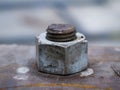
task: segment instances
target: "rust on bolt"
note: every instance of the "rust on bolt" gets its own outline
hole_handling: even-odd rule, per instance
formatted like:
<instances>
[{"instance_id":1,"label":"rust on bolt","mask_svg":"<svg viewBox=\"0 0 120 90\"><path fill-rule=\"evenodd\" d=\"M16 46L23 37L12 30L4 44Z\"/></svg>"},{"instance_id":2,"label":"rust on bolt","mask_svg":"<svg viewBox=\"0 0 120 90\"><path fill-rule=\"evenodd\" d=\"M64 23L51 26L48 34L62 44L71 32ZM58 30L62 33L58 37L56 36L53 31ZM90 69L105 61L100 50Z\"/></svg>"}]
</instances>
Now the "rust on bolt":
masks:
<instances>
[{"instance_id":1,"label":"rust on bolt","mask_svg":"<svg viewBox=\"0 0 120 90\"><path fill-rule=\"evenodd\" d=\"M47 34L46 38L51 41L60 42L64 42L71 41L76 39L76 30L74 26L67 24L51 24L53 25L48 26L47 30Z\"/></svg>"}]
</instances>

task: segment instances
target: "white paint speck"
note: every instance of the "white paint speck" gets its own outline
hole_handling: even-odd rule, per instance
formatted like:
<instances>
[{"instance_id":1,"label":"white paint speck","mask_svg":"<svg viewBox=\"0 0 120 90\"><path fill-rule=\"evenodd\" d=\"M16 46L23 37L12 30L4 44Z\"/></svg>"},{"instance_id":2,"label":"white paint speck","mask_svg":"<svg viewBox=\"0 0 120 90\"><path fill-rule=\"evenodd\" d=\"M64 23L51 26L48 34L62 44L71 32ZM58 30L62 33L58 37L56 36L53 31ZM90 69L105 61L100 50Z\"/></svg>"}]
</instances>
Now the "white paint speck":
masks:
<instances>
[{"instance_id":1,"label":"white paint speck","mask_svg":"<svg viewBox=\"0 0 120 90\"><path fill-rule=\"evenodd\" d=\"M28 78L28 76L26 75L17 75L13 77L14 79L19 80L27 80Z\"/></svg>"},{"instance_id":2,"label":"white paint speck","mask_svg":"<svg viewBox=\"0 0 120 90\"><path fill-rule=\"evenodd\" d=\"M29 68L27 67L21 67L17 69L17 73L21 74L25 74L25 73L29 72Z\"/></svg>"},{"instance_id":3,"label":"white paint speck","mask_svg":"<svg viewBox=\"0 0 120 90\"><path fill-rule=\"evenodd\" d=\"M93 74L94 72L92 68L88 68L88 69L80 73L81 78L82 77L85 77Z\"/></svg>"},{"instance_id":4,"label":"white paint speck","mask_svg":"<svg viewBox=\"0 0 120 90\"><path fill-rule=\"evenodd\" d=\"M120 52L120 48L115 48L115 51Z\"/></svg>"},{"instance_id":5,"label":"white paint speck","mask_svg":"<svg viewBox=\"0 0 120 90\"><path fill-rule=\"evenodd\" d=\"M17 74L17 76L16 74L13 78L17 80L27 80L28 78L27 74L25 73L29 72L29 68L27 67L20 67L16 70Z\"/></svg>"}]
</instances>

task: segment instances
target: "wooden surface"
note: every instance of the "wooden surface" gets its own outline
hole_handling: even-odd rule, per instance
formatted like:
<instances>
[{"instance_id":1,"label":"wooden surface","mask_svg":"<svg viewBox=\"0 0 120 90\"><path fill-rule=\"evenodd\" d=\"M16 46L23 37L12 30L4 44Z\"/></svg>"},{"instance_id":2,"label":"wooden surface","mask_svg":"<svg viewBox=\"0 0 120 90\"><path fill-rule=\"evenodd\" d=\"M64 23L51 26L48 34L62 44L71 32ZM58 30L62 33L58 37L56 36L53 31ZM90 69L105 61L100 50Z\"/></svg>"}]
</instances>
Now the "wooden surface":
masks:
<instances>
[{"instance_id":1,"label":"wooden surface","mask_svg":"<svg viewBox=\"0 0 120 90\"><path fill-rule=\"evenodd\" d=\"M77 73L73 75L67 76L59 76L46 74L38 72L36 67L35 52L35 46L31 46L15 45L0 45L0 90L119 90L120 86L120 77L114 73L114 72L111 67L114 64L119 64L120 62L120 47L113 47L93 46L89 46L89 68L91 68L94 70L94 74L90 76L86 77L80 77L80 73Z\"/></svg>"}]
</instances>

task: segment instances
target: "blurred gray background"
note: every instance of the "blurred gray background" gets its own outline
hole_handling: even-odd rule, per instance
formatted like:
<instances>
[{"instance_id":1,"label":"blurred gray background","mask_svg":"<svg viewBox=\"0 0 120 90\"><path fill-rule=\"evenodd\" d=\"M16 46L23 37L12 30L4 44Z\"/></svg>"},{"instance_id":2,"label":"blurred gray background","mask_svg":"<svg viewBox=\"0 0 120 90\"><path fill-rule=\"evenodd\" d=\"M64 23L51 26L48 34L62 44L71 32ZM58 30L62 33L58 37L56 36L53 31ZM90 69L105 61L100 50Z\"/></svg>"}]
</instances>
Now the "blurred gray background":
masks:
<instances>
[{"instance_id":1,"label":"blurred gray background","mask_svg":"<svg viewBox=\"0 0 120 90\"><path fill-rule=\"evenodd\" d=\"M105 45L116 45L120 46L120 0L0 0L0 44L35 44L35 36L45 31L48 25L55 23L67 23L76 26L78 32L85 34L90 44Z\"/></svg>"}]
</instances>

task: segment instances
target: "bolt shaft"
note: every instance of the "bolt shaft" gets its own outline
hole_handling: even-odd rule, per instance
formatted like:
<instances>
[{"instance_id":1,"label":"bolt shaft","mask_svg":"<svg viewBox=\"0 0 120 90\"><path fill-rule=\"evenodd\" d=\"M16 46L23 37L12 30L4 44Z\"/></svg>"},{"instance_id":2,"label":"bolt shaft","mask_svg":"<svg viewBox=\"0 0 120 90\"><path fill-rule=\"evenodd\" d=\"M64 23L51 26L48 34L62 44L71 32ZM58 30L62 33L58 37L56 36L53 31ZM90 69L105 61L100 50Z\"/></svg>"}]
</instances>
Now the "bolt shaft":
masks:
<instances>
[{"instance_id":1,"label":"bolt shaft","mask_svg":"<svg viewBox=\"0 0 120 90\"><path fill-rule=\"evenodd\" d=\"M51 41L58 42L65 42L72 41L76 39L76 30L74 26L67 24L53 24L49 26L48 25L46 38Z\"/></svg>"}]
</instances>

